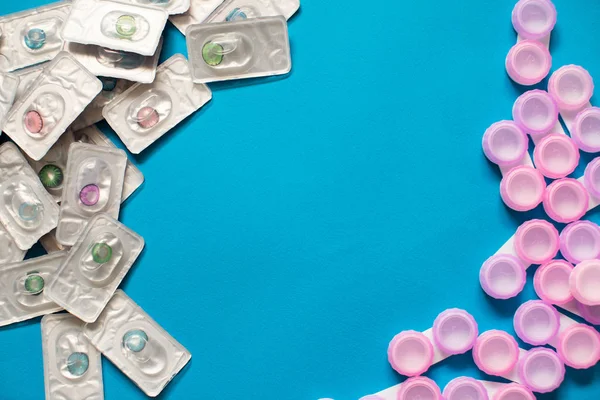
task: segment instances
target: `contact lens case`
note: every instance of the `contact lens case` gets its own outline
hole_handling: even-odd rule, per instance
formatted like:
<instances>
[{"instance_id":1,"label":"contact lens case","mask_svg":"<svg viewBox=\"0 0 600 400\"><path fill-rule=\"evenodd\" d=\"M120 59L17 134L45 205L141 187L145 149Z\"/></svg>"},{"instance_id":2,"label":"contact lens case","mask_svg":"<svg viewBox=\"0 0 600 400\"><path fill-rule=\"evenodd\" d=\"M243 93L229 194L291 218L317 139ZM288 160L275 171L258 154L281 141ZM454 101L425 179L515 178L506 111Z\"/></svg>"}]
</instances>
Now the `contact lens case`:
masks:
<instances>
[{"instance_id":1,"label":"contact lens case","mask_svg":"<svg viewBox=\"0 0 600 400\"><path fill-rule=\"evenodd\" d=\"M573 264L577 264L585 260L596 259L600 258L600 226L590 221L576 221L566 226L560 234L560 250L563 257Z\"/></svg>"},{"instance_id":2,"label":"contact lens case","mask_svg":"<svg viewBox=\"0 0 600 400\"><path fill-rule=\"evenodd\" d=\"M490 400L486 387L479 381L470 377L458 377L450 381L445 387L442 394L444 400L463 400L467 399L474 400Z\"/></svg>"},{"instance_id":3,"label":"contact lens case","mask_svg":"<svg viewBox=\"0 0 600 400\"><path fill-rule=\"evenodd\" d=\"M21 99L14 106L9 114L4 130L19 146L30 157L35 160L40 160L80 114L102 90L102 83L79 63L67 52L61 52L56 58L45 67L43 71L27 90Z\"/></svg>"},{"instance_id":4,"label":"contact lens case","mask_svg":"<svg viewBox=\"0 0 600 400\"><path fill-rule=\"evenodd\" d=\"M560 320L559 333L549 342L550 346L554 347L562 361L568 366L577 369L585 369L590 368L596 364L600 359L600 335L595 329L588 325L579 323L563 314L559 314Z\"/></svg>"},{"instance_id":5,"label":"contact lens case","mask_svg":"<svg viewBox=\"0 0 600 400\"><path fill-rule=\"evenodd\" d=\"M130 298L122 290L117 290L96 322L85 325L84 334L98 350L126 375L147 395L153 397L157 396L175 376L191 360L191 354L147 314Z\"/></svg>"},{"instance_id":6,"label":"contact lens case","mask_svg":"<svg viewBox=\"0 0 600 400\"><path fill-rule=\"evenodd\" d=\"M514 82L524 86L532 86L542 81L548 74L552 65L552 59L548 47L536 40L520 40L510 49L505 61L505 67L508 75Z\"/></svg>"},{"instance_id":7,"label":"contact lens case","mask_svg":"<svg viewBox=\"0 0 600 400\"><path fill-rule=\"evenodd\" d=\"M119 1L107 0L74 0L70 14L63 25L62 35L66 41L89 45L93 45L140 54L144 56L151 56L155 54L168 17L167 12L160 8L128 4Z\"/></svg>"},{"instance_id":8,"label":"contact lens case","mask_svg":"<svg viewBox=\"0 0 600 400\"><path fill-rule=\"evenodd\" d=\"M46 291L47 296L73 315L86 322L94 322L98 317L145 246L143 238L122 224L105 214L99 214L92 218L88 223L85 230L71 249L67 258L55 274Z\"/></svg>"},{"instance_id":9,"label":"contact lens case","mask_svg":"<svg viewBox=\"0 0 600 400\"><path fill-rule=\"evenodd\" d=\"M600 260L596 259L588 259L577 264L572 271L569 278L569 284L571 293L576 300L584 305L593 306L600 306Z\"/></svg>"},{"instance_id":10,"label":"contact lens case","mask_svg":"<svg viewBox=\"0 0 600 400\"><path fill-rule=\"evenodd\" d=\"M175 15L170 15L169 19L180 32L185 35L186 29L191 25L203 23L217 7L223 3L223 0L190 0L190 7L186 13Z\"/></svg>"},{"instance_id":11,"label":"contact lens case","mask_svg":"<svg viewBox=\"0 0 600 400\"><path fill-rule=\"evenodd\" d=\"M0 307L0 326L3 326L30 319L38 316L53 313L63 309L50 300L45 294L44 288L67 256L67 252L58 252L53 254L5 265L0 270L0 303L4 306Z\"/></svg>"},{"instance_id":12,"label":"contact lens case","mask_svg":"<svg viewBox=\"0 0 600 400\"><path fill-rule=\"evenodd\" d=\"M38 239L56 227L58 221L59 209L53 199L43 187L37 176L18 149L13 143L7 142L0 146L0 192L4 194L0 198L0 222L13 239L17 247L22 250L28 250L36 243Z\"/></svg>"},{"instance_id":13,"label":"contact lens case","mask_svg":"<svg viewBox=\"0 0 600 400\"><path fill-rule=\"evenodd\" d=\"M163 43L162 37L154 55L148 56L143 56L139 54L120 50L115 50L105 47L68 42L65 45L65 50L72 54L75 58L91 72L95 75L101 77L122 79L133 82L150 83L154 81L157 67ZM109 89L108 83L108 79L104 85L103 90Z\"/></svg>"},{"instance_id":14,"label":"contact lens case","mask_svg":"<svg viewBox=\"0 0 600 400\"><path fill-rule=\"evenodd\" d=\"M211 100L212 94L209 88L203 84L197 84L192 81L189 64L183 55L176 54L158 67L155 81L151 84L136 84L117 97L102 111L106 120L119 136L123 142L132 153L138 154L149 146L182 121Z\"/></svg>"},{"instance_id":15,"label":"contact lens case","mask_svg":"<svg viewBox=\"0 0 600 400\"><path fill-rule=\"evenodd\" d=\"M69 149L65 183L63 189L59 220L56 232L56 238L62 245L73 246L89 221L96 214L105 213L114 218L118 218L120 208L127 157L123 150L90 144L78 143L72 143Z\"/></svg>"},{"instance_id":16,"label":"contact lens case","mask_svg":"<svg viewBox=\"0 0 600 400\"><path fill-rule=\"evenodd\" d=\"M596 107L587 107L577 113L573 120L567 119L570 123L569 129L573 140L581 150L590 153L600 152L600 108Z\"/></svg>"},{"instance_id":17,"label":"contact lens case","mask_svg":"<svg viewBox=\"0 0 600 400\"><path fill-rule=\"evenodd\" d=\"M0 17L0 31L2 31L2 38L0 42L0 71L12 71L53 59L61 50L64 44L61 34L61 28L71 8L71 1L60 1L49 5Z\"/></svg>"},{"instance_id":18,"label":"contact lens case","mask_svg":"<svg viewBox=\"0 0 600 400\"><path fill-rule=\"evenodd\" d=\"M296 13L300 6L299 0L226 0L206 19L205 23L228 22L263 17L276 16L281 15L288 19Z\"/></svg>"},{"instance_id":19,"label":"contact lens case","mask_svg":"<svg viewBox=\"0 0 600 400\"><path fill-rule=\"evenodd\" d=\"M9 73L4 73L0 72L0 129L4 126L5 119L14 103L17 93L19 85L19 79L16 75Z\"/></svg>"},{"instance_id":20,"label":"contact lens case","mask_svg":"<svg viewBox=\"0 0 600 400\"><path fill-rule=\"evenodd\" d=\"M513 321L516 334L522 340L527 343L535 346L539 346L547 344L557 335L559 327L559 315L556 309L551 305L540 300L531 300L522 304L515 313Z\"/></svg>"},{"instance_id":21,"label":"contact lens case","mask_svg":"<svg viewBox=\"0 0 600 400\"><path fill-rule=\"evenodd\" d=\"M91 344L83 334L84 323L72 315L64 314L47 315L42 318L41 325L45 391L47 399L92 400L104 400L101 356L100 352L95 348Z\"/></svg>"},{"instance_id":22,"label":"contact lens case","mask_svg":"<svg viewBox=\"0 0 600 400\"><path fill-rule=\"evenodd\" d=\"M278 16L225 22L189 26L186 32L188 53L194 82L201 83L286 74L292 69L287 23L283 16Z\"/></svg>"},{"instance_id":23,"label":"contact lens case","mask_svg":"<svg viewBox=\"0 0 600 400\"><path fill-rule=\"evenodd\" d=\"M557 19L557 12L555 7L550 0L519 0L513 8L512 17L512 23L515 30L518 34L520 38L544 41L548 41L550 33L554 29Z\"/></svg>"},{"instance_id":24,"label":"contact lens case","mask_svg":"<svg viewBox=\"0 0 600 400\"><path fill-rule=\"evenodd\" d=\"M588 71L580 66L574 65L565 65L553 72L548 82L548 91L556 102L562 114L566 111L567 113L576 112L588 106L594 90L594 85L593 80ZM570 122L565 121L566 126L570 129Z\"/></svg>"},{"instance_id":25,"label":"contact lens case","mask_svg":"<svg viewBox=\"0 0 600 400\"><path fill-rule=\"evenodd\" d=\"M135 5L152 6L163 9L169 13L167 14L173 15L182 14L188 11L190 7L190 2L193 0L120 0L123 2Z\"/></svg>"},{"instance_id":26,"label":"contact lens case","mask_svg":"<svg viewBox=\"0 0 600 400\"><path fill-rule=\"evenodd\" d=\"M26 251L18 248L14 240L10 235L4 226L0 223L0 265L3 265L15 262L21 261L25 258Z\"/></svg>"},{"instance_id":27,"label":"contact lens case","mask_svg":"<svg viewBox=\"0 0 600 400\"><path fill-rule=\"evenodd\" d=\"M401 400L442 400L442 394L440 388L432 379L421 376L416 377L411 377L402 383L384 390L374 395L368 396L364 399L373 400L384 400L388 399Z\"/></svg>"}]
</instances>

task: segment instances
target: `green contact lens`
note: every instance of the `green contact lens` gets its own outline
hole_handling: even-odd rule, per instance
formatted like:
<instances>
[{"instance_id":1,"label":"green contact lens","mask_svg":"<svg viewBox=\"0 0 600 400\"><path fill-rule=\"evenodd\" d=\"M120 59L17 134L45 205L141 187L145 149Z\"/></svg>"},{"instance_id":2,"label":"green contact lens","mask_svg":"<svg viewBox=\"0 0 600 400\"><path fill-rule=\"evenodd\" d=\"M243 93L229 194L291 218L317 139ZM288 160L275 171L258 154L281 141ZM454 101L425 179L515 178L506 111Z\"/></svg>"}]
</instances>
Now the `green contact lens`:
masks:
<instances>
[{"instance_id":1,"label":"green contact lens","mask_svg":"<svg viewBox=\"0 0 600 400\"><path fill-rule=\"evenodd\" d=\"M101 264L107 263L112 257L112 248L108 245L104 243L96 243L92 249L92 255L94 262Z\"/></svg>"},{"instance_id":2,"label":"green contact lens","mask_svg":"<svg viewBox=\"0 0 600 400\"><path fill-rule=\"evenodd\" d=\"M137 29L136 22L134 17L129 15L122 15L117 19L116 26L116 30L119 35L125 38L130 38L136 33Z\"/></svg>"},{"instance_id":3,"label":"green contact lens","mask_svg":"<svg viewBox=\"0 0 600 400\"><path fill-rule=\"evenodd\" d=\"M126 333L123 337L123 343L126 348L133 352L138 352L142 351L145 347L148 340L148 336L143 330L135 329L136 330L131 330Z\"/></svg>"},{"instance_id":4,"label":"green contact lens","mask_svg":"<svg viewBox=\"0 0 600 400\"><path fill-rule=\"evenodd\" d=\"M35 295L39 294L43 291L45 284L44 279L40 275L32 274L27 276L24 283L25 289L28 293Z\"/></svg>"},{"instance_id":5,"label":"green contact lens","mask_svg":"<svg viewBox=\"0 0 600 400\"><path fill-rule=\"evenodd\" d=\"M224 49L219 43L208 42L203 46L202 51L202 55L203 59L208 65L213 66L217 66L222 62L223 58L223 53Z\"/></svg>"},{"instance_id":6,"label":"green contact lens","mask_svg":"<svg viewBox=\"0 0 600 400\"><path fill-rule=\"evenodd\" d=\"M57 166L52 164L48 164L43 167L40 171L38 175L44 187L49 188L56 188L61 186L63 182L64 178L63 174L62 169Z\"/></svg>"},{"instance_id":7,"label":"green contact lens","mask_svg":"<svg viewBox=\"0 0 600 400\"><path fill-rule=\"evenodd\" d=\"M89 364L89 359L86 353L77 352L69 355L67 362L67 368L70 374L78 377L83 375L88 370Z\"/></svg>"}]
</instances>

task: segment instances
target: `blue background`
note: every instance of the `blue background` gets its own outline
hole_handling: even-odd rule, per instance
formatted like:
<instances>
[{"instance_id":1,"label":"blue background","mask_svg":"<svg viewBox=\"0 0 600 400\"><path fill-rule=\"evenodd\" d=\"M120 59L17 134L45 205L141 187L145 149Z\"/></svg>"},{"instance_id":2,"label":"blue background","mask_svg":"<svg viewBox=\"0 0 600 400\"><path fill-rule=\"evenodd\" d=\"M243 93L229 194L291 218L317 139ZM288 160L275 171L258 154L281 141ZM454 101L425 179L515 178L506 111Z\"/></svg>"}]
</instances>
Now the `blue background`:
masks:
<instances>
[{"instance_id":1,"label":"blue background","mask_svg":"<svg viewBox=\"0 0 600 400\"><path fill-rule=\"evenodd\" d=\"M402 329L428 329L439 312L450 307L466 308L475 316L482 330L497 328L512 331L512 314L521 302L534 296L530 281L524 293L513 301L499 302L485 297L478 284L479 265L512 235L521 221L544 213L513 214L504 207L498 194L499 172L481 153L481 135L493 121L510 118L512 103L524 89L512 84L504 72L504 57L516 38L509 19L514 0L416 1L303 0L301 11L289 24L294 66L290 76L213 85L213 101L135 159L146 177L146 184L123 206L121 220L146 238L147 246L122 288L194 355L191 363L163 392L161 399L309 400L321 397L353 400L402 381L385 360L388 341ZM44 398L39 319L0 329L0 400L23 400ZM587 0L555 0L560 19L552 37L553 68L570 63L583 65L600 83L600 2ZM600 365L588 371L569 370L559 391L539 398L569 400L600 398ZM146 397L108 361L104 359L105 399L142 399ZM462 375L481 376L468 353L435 365L428 373L442 388L450 379ZM184 37L169 23L162 59L185 50ZM1 15L45 4L44 0L1 1ZM591 212L591 220L600 221L600 213Z\"/></svg>"}]
</instances>

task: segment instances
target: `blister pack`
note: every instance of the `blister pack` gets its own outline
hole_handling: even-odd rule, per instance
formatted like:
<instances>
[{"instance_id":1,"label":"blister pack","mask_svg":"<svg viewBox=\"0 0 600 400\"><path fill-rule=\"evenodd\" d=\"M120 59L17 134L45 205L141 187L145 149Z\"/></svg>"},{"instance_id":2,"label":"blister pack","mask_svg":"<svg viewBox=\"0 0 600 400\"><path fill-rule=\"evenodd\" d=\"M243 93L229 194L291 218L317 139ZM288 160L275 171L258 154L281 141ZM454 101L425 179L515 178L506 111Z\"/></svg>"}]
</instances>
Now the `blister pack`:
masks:
<instances>
[{"instance_id":1,"label":"blister pack","mask_svg":"<svg viewBox=\"0 0 600 400\"><path fill-rule=\"evenodd\" d=\"M171 15L175 15L184 13L188 11L190 7L190 0L120 0L122 1L136 5L152 6L160 8L166 11Z\"/></svg>"},{"instance_id":2,"label":"blister pack","mask_svg":"<svg viewBox=\"0 0 600 400\"><path fill-rule=\"evenodd\" d=\"M0 266L10 263L21 261L25 258L26 251L19 249L16 244L13 238L9 234L2 224L0 224Z\"/></svg>"},{"instance_id":3,"label":"blister pack","mask_svg":"<svg viewBox=\"0 0 600 400\"><path fill-rule=\"evenodd\" d=\"M102 83L79 63L67 52L61 52L48 64L19 101L10 111L4 130L19 146L30 157L35 160L40 160L85 108L98 94L102 88Z\"/></svg>"},{"instance_id":4,"label":"blister pack","mask_svg":"<svg viewBox=\"0 0 600 400\"><path fill-rule=\"evenodd\" d=\"M59 209L53 199L45 190L35 173L17 147L11 141L0 146L0 194L0 221L14 241L18 248L22 250L28 250L36 243L38 239L56 227L58 219Z\"/></svg>"},{"instance_id":5,"label":"blister pack","mask_svg":"<svg viewBox=\"0 0 600 400\"><path fill-rule=\"evenodd\" d=\"M155 80L152 84L136 84L116 98L103 110L104 117L132 153L138 154L175 126L209 101L213 97L210 90L205 84L196 84L192 81L189 64L183 55L176 54L159 66Z\"/></svg>"},{"instance_id":6,"label":"blister pack","mask_svg":"<svg viewBox=\"0 0 600 400\"><path fill-rule=\"evenodd\" d=\"M74 143L69 147L68 159L62 197L59 220L56 232L56 238L62 245L73 246L89 220L96 214L105 213L114 218L118 218L122 196L123 184L127 161L127 157L124 151L119 149L81 143Z\"/></svg>"},{"instance_id":7,"label":"blister pack","mask_svg":"<svg viewBox=\"0 0 600 400\"><path fill-rule=\"evenodd\" d=\"M122 290L117 290L96 322L85 326L84 333L96 348L134 382L143 392L152 397L156 397L175 376L191 359L191 354L148 315L131 299Z\"/></svg>"},{"instance_id":8,"label":"blister pack","mask_svg":"<svg viewBox=\"0 0 600 400\"><path fill-rule=\"evenodd\" d=\"M136 53L147 56L151 56L155 54L168 17L167 12L161 8L127 4L122 2L110 0L74 0L71 11L64 24L62 33L65 40L78 43L95 45L113 49Z\"/></svg>"},{"instance_id":9,"label":"blister pack","mask_svg":"<svg viewBox=\"0 0 600 400\"><path fill-rule=\"evenodd\" d=\"M227 22L255 18L281 15L288 19L296 13L300 6L299 0L225 0L225 2L206 19L205 23Z\"/></svg>"},{"instance_id":10,"label":"blister pack","mask_svg":"<svg viewBox=\"0 0 600 400\"><path fill-rule=\"evenodd\" d=\"M12 73L19 78L19 82L16 93L15 98L15 103L19 102L27 92L27 91L32 84L39 76L42 72L47 64L47 63L40 64L24 68Z\"/></svg>"},{"instance_id":11,"label":"blister pack","mask_svg":"<svg viewBox=\"0 0 600 400\"><path fill-rule=\"evenodd\" d=\"M13 104L18 90L19 84L19 78L13 74L0 72L0 129L3 126L5 118Z\"/></svg>"},{"instance_id":12,"label":"blister pack","mask_svg":"<svg viewBox=\"0 0 600 400\"><path fill-rule=\"evenodd\" d=\"M46 295L69 312L85 322L94 322L98 317L141 252L144 246L143 238L122 224L105 214L99 214L89 221L85 230L72 248L67 259L56 273L53 280L48 286Z\"/></svg>"},{"instance_id":13,"label":"blister pack","mask_svg":"<svg viewBox=\"0 0 600 400\"><path fill-rule=\"evenodd\" d=\"M191 0L189 10L185 13L177 15L172 15L168 18L175 26L179 30L185 35L186 30L190 25L203 23L217 7L223 3L223 0Z\"/></svg>"},{"instance_id":14,"label":"blister pack","mask_svg":"<svg viewBox=\"0 0 600 400\"><path fill-rule=\"evenodd\" d=\"M84 323L71 315L63 313L43 316L41 323L43 356L44 362L44 378L46 399L93 400L104 400L102 368L100 352L95 348L83 334Z\"/></svg>"},{"instance_id":15,"label":"blister pack","mask_svg":"<svg viewBox=\"0 0 600 400\"><path fill-rule=\"evenodd\" d=\"M53 59L61 50L63 46L63 40L60 32L63 24L71 8L70 0L55 3L41 7L0 17L0 28L2 35L0 42L0 71L12 71Z\"/></svg>"},{"instance_id":16,"label":"blister pack","mask_svg":"<svg viewBox=\"0 0 600 400\"><path fill-rule=\"evenodd\" d=\"M133 84L126 80L109 77L99 77L103 87L102 91L96 97L84 110L69 127L74 130L79 130L85 128L103 120L102 109L114 99L119 94L123 92Z\"/></svg>"},{"instance_id":17,"label":"blister pack","mask_svg":"<svg viewBox=\"0 0 600 400\"><path fill-rule=\"evenodd\" d=\"M70 53L91 72L97 76L119 78L134 82L150 83L154 80L163 41L161 37L157 50L153 56L143 56L139 54L92 45L84 45L72 42L67 42L64 49Z\"/></svg>"},{"instance_id":18,"label":"blister pack","mask_svg":"<svg viewBox=\"0 0 600 400\"><path fill-rule=\"evenodd\" d=\"M188 52L194 82L202 83L256 77L286 74L291 70L291 59L287 23L283 16L278 16L190 26L186 31Z\"/></svg>"},{"instance_id":19,"label":"blister pack","mask_svg":"<svg viewBox=\"0 0 600 400\"><path fill-rule=\"evenodd\" d=\"M45 284L48 282L67 256L66 252L58 252L53 254L6 265L0 269L0 326L3 326L33 318L38 316L53 313L63 309L52 301L44 293Z\"/></svg>"}]
</instances>

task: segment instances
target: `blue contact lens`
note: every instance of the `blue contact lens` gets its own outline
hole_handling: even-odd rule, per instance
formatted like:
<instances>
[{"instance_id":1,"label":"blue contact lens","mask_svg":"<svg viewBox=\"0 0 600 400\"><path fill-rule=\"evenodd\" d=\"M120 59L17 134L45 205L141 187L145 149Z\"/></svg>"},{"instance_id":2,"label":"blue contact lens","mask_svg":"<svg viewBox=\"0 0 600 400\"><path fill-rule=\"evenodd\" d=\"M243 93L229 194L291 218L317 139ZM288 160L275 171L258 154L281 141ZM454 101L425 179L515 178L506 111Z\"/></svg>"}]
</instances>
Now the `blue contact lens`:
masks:
<instances>
[{"instance_id":1,"label":"blue contact lens","mask_svg":"<svg viewBox=\"0 0 600 400\"><path fill-rule=\"evenodd\" d=\"M24 221L32 221L36 219L38 215L39 211L39 208L37 204L33 203L29 203L25 202L26 203L22 203L19 207L19 217Z\"/></svg>"},{"instance_id":2,"label":"blue contact lens","mask_svg":"<svg viewBox=\"0 0 600 400\"><path fill-rule=\"evenodd\" d=\"M135 330L131 330L126 333L123 337L123 343L126 348L133 352L138 352L142 351L145 347L148 340L147 334L142 330L137 329Z\"/></svg>"},{"instance_id":3,"label":"blue contact lens","mask_svg":"<svg viewBox=\"0 0 600 400\"><path fill-rule=\"evenodd\" d=\"M117 84L117 80L116 78L106 77L98 77L101 81L103 86L102 89L104 91L113 91L115 88Z\"/></svg>"},{"instance_id":4,"label":"blue contact lens","mask_svg":"<svg viewBox=\"0 0 600 400\"><path fill-rule=\"evenodd\" d=\"M70 373L75 376L82 376L88 370L89 364L89 359L86 353L76 352L68 356L67 363L67 368Z\"/></svg>"},{"instance_id":5,"label":"blue contact lens","mask_svg":"<svg viewBox=\"0 0 600 400\"><path fill-rule=\"evenodd\" d=\"M239 8L235 8L230 12L226 18L226 21L230 21L243 20L247 19L247 15Z\"/></svg>"},{"instance_id":6,"label":"blue contact lens","mask_svg":"<svg viewBox=\"0 0 600 400\"><path fill-rule=\"evenodd\" d=\"M33 50L39 49L43 47L46 41L46 34L44 30L37 28L31 28L25 35L24 40L27 47Z\"/></svg>"}]
</instances>

